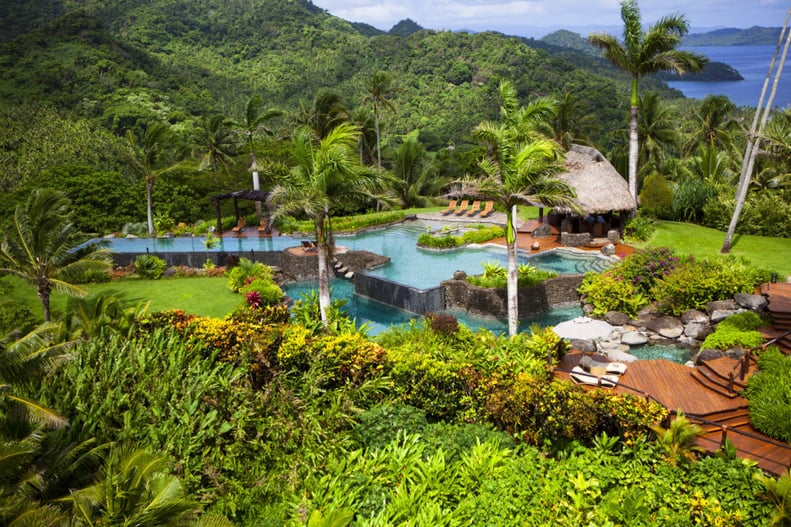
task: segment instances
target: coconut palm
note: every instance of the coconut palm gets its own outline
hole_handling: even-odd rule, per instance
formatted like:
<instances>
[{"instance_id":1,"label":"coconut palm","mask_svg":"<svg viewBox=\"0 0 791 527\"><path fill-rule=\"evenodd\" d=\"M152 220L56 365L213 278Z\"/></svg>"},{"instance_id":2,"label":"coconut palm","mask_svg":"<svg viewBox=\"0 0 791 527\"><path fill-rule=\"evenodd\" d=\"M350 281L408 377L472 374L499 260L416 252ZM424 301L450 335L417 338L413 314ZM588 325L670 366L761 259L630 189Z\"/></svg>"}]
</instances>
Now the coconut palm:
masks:
<instances>
[{"instance_id":1,"label":"coconut palm","mask_svg":"<svg viewBox=\"0 0 791 527\"><path fill-rule=\"evenodd\" d=\"M340 124L346 122L350 119L349 111L339 95L331 90L321 89L315 94L311 107L306 107L301 101L299 112L295 119L297 126L306 126L312 129L314 134L319 140L323 140L330 132L333 129Z\"/></svg>"},{"instance_id":2,"label":"coconut palm","mask_svg":"<svg viewBox=\"0 0 791 527\"><path fill-rule=\"evenodd\" d=\"M432 197L437 195L450 183L450 179L440 176L437 172L424 148L417 139L417 134L413 133L406 136L403 141L393 152L391 162L392 179L389 185L390 190L395 194L403 208L431 206Z\"/></svg>"},{"instance_id":3,"label":"coconut palm","mask_svg":"<svg viewBox=\"0 0 791 527\"><path fill-rule=\"evenodd\" d=\"M148 124L142 137L138 137L131 130L127 130L126 135L128 149L125 156L131 170L145 182L146 188L147 218L149 236L154 234L153 215L153 187L158 179L167 174L194 168L191 162L176 162L173 155L175 144L175 140L167 124L155 121Z\"/></svg>"},{"instance_id":4,"label":"coconut palm","mask_svg":"<svg viewBox=\"0 0 791 527\"><path fill-rule=\"evenodd\" d=\"M111 262L109 252L93 245L75 252L75 247L83 240L68 216L69 201L63 193L48 189L36 189L24 204L16 207L11 228L5 234L0 247L0 275L16 275L36 287L39 299L42 305L44 321L51 322L50 299L53 289L74 296L86 296L88 291L72 283L89 271L104 271L110 268Z\"/></svg>"},{"instance_id":5,"label":"coconut palm","mask_svg":"<svg viewBox=\"0 0 791 527\"><path fill-rule=\"evenodd\" d=\"M590 145L590 134L595 128L595 120L592 113L590 113L581 99L569 92L565 92L557 105L557 112L553 124L555 140L561 144L564 148L568 149L572 143L586 145Z\"/></svg>"},{"instance_id":6,"label":"coconut palm","mask_svg":"<svg viewBox=\"0 0 791 527\"><path fill-rule=\"evenodd\" d=\"M688 150L695 150L700 143L710 144L721 150L729 150L733 148L733 133L738 130L738 121L733 117L736 107L728 97L720 95L709 95L704 98L695 115L696 127L688 142Z\"/></svg>"},{"instance_id":7,"label":"coconut palm","mask_svg":"<svg viewBox=\"0 0 791 527\"><path fill-rule=\"evenodd\" d=\"M251 161L250 170L252 174L252 182L254 190L260 190L259 169L257 162L255 151L255 139L260 134L273 135L273 130L267 126L269 121L283 114L279 109L265 107L262 96L255 94L248 99L245 105L243 119L238 121L231 120L230 125L243 137L243 141L251 157ZM256 200L256 212L260 223L261 218L261 203Z\"/></svg>"},{"instance_id":8,"label":"coconut palm","mask_svg":"<svg viewBox=\"0 0 791 527\"><path fill-rule=\"evenodd\" d=\"M486 122L479 124L473 131L474 137L487 146L489 151L478 163L485 177L480 179L464 178L460 193L498 202L506 212L506 240L508 259L507 294L508 300L509 336L516 336L518 324L518 300L517 289L518 269L515 222L516 205L538 203L548 206L564 206L576 209L574 189L554 175L562 168L562 154L558 144L546 138L527 139L537 127L527 127L529 111L515 106L515 91L510 83L503 83L500 90L505 104L501 110L502 122Z\"/></svg>"},{"instance_id":9,"label":"coconut palm","mask_svg":"<svg viewBox=\"0 0 791 527\"><path fill-rule=\"evenodd\" d=\"M606 58L616 66L632 76L630 115L629 150L629 189L633 197L637 200L638 154L639 150L638 139L638 81L640 77L661 71L670 71L681 74L700 71L708 59L696 53L676 49L681 43L681 39L689 30L688 23L683 15L675 15L662 18L644 32L642 26L637 0L624 0L621 4L621 17L624 23L623 42L611 35L600 33L589 35L589 42L602 49Z\"/></svg>"},{"instance_id":10,"label":"coconut palm","mask_svg":"<svg viewBox=\"0 0 791 527\"><path fill-rule=\"evenodd\" d=\"M269 200L275 207L275 216L290 213L306 214L314 223L317 246L319 301L322 322L327 327L327 310L330 304L328 257L332 244L331 211L333 206L357 202L368 197L383 176L362 170L357 162L355 149L359 136L358 129L349 123L341 123L329 131L327 136L319 140L312 130L305 128L298 130L293 139L293 152L294 164L288 180L274 187Z\"/></svg>"},{"instance_id":11,"label":"coconut palm","mask_svg":"<svg viewBox=\"0 0 791 527\"><path fill-rule=\"evenodd\" d=\"M200 170L210 167L216 177L219 165L226 169L236 155L235 146L236 141L233 134L232 121L221 115L214 115L203 118L201 124L195 131L192 138L193 146L193 154L200 158Z\"/></svg>"},{"instance_id":12,"label":"coconut palm","mask_svg":"<svg viewBox=\"0 0 791 527\"><path fill-rule=\"evenodd\" d=\"M380 170L382 166L380 124L382 110L394 111L394 107L390 99L392 97L394 89L392 75L383 71L377 71L371 78L366 81L366 95L363 101L364 104L368 103L373 106L375 123L377 159L377 165Z\"/></svg>"}]
</instances>

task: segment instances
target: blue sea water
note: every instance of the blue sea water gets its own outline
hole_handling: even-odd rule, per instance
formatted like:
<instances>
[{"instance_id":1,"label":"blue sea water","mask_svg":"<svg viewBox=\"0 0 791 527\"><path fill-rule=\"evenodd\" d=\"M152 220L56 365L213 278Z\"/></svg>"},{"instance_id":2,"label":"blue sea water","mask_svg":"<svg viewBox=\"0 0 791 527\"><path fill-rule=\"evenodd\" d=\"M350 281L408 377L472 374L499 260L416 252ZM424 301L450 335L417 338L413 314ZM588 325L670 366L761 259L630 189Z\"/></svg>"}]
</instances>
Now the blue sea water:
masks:
<instances>
[{"instance_id":1,"label":"blue sea water","mask_svg":"<svg viewBox=\"0 0 791 527\"><path fill-rule=\"evenodd\" d=\"M738 106L757 106L759 99L776 46L710 46L708 47L690 47L685 49L703 54L713 61L726 63L736 69L745 79L741 81L713 82L691 81L681 81L669 82L668 85L679 90L687 97L701 99L710 94L726 96ZM783 109L791 104L791 63L784 68L772 106ZM767 101L774 77L773 73L765 99Z\"/></svg>"}]
</instances>

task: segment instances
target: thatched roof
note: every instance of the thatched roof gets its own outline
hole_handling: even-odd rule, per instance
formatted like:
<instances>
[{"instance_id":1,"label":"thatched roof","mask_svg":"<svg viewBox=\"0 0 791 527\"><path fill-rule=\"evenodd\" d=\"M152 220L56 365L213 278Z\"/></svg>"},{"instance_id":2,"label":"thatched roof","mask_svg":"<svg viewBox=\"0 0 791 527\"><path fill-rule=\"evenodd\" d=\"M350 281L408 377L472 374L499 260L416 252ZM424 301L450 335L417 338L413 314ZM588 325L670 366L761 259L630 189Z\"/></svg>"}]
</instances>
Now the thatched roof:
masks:
<instances>
[{"instance_id":1,"label":"thatched roof","mask_svg":"<svg viewBox=\"0 0 791 527\"><path fill-rule=\"evenodd\" d=\"M574 188L577 195L576 201L586 214L603 213L611 211L630 211L636 209L636 204L629 191L627 182L604 156L595 148L572 144L566 155L565 163L567 171L557 175ZM571 209L558 207L555 211L570 213Z\"/></svg>"}]
</instances>

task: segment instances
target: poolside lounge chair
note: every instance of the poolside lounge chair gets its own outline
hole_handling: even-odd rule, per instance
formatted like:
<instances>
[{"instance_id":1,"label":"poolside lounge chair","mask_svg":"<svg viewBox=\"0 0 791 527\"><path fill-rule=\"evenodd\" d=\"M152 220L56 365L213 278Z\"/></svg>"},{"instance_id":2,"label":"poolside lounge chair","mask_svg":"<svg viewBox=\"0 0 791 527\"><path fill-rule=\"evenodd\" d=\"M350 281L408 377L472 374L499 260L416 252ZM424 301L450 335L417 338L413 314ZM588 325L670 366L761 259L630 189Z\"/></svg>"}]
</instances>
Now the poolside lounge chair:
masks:
<instances>
[{"instance_id":1,"label":"poolside lounge chair","mask_svg":"<svg viewBox=\"0 0 791 527\"><path fill-rule=\"evenodd\" d=\"M454 211L457 205L457 200L451 200L447 208L441 211L441 214L446 215L447 215Z\"/></svg>"},{"instance_id":2,"label":"poolside lounge chair","mask_svg":"<svg viewBox=\"0 0 791 527\"><path fill-rule=\"evenodd\" d=\"M493 201L487 201L484 208L480 213L480 217L486 217L492 213L494 204Z\"/></svg>"},{"instance_id":3,"label":"poolside lounge chair","mask_svg":"<svg viewBox=\"0 0 791 527\"><path fill-rule=\"evenodd\" d=\"M462 215L468 207L469 203L469 201L467 200L463 200L458 208L455 213L457 215Z\"/></svg>"},{"instance_id":4,"label":"poolside lounge chair","mask_svg":"<svg viewBox=\"0 0 791 527\"><path fill-rule=\"evenodd\" d=\"M301 245L303 249L303 251L308 252L315 251L317 248L317 243L314 241L301 241Z\"/></svg>"},{"instance_id":5,"label":"poolside lounge chair","mask_svg":"<svg viewBox=\"0 0 791 527\"><path fill-rule=\"evenodd\" d=\"M480 210L480 201L476 200L477 201L474 201L471 207L467 212L467 216L471 216L473 215Z\"/></svg>"},{"instance_id":6,"label":"poolside lounge chair","mask_svg":"<svg viewBox=\"0 0 791 527\"><path fill-rule=\"evenodd\" d=\"M598 376L587 372L579 366L573 368L569 375L572 381L576 384L583 384L593 386L598 386L606 388L614 388L618 383L619 378L615 375L604 375Z\"/></svg>"},{"instance_id":7,"label":"poolside lounge chair","mask_svg":"<svg viewBox=\"0 0 791 527\"><path fill-rule=\"evenodd\" d=\"M258 229L257 229L259 233L263 233L267 231L269 226L269 223L267 219L262 217L259 224Z\"/></svg>"},{"instance_id":8,"label":"poolside lounge chair","mask_svg":"<svg viewBox=\"0 0 791 527\"><path fill-rule=\"evenodd\" d=\"M610 362L612 363L607 363L605 367L607 374L614 375L624 375L627 369L627 365L623 363L615 362Z\"/></svg>"},{"instance_id":9,"label":"poolside lounge chair","mask_svg":"<svg viewBox=\"0 0 791 527\"><path fill-rule=\"evenodd\" d=\"M241 217L240 217L236 226L232 228L232 232L238 233L244 230L246 222L246 218L243 216Z\"/></svg>"}]
</instances>

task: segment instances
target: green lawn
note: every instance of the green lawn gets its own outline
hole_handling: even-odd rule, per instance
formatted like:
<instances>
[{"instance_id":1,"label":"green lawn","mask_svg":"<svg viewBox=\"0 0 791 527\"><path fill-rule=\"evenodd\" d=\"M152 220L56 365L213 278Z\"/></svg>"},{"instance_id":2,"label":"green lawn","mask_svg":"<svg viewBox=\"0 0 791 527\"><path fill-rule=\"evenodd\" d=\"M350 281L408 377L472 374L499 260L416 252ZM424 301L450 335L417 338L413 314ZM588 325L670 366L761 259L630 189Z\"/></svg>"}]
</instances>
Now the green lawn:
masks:
<instances>
[{"instance_id":1,"label":"green lawn","mask_svg":"<svg viewBox=\"0 0 791 527\"><path fill-rule=\"evenodd\" d=\"M228 279L224 277L197 277L193 278L148 280L128 280L102 284L92 284L85 287L92 293L108 290L117 291L126 298L134 301L151 302L150 311L157 311L171 309L181 309L192 314L221 318L226 316L238 305L243 301L243 295L234 293L227 287Z\"/></svg>"},{"instance_id":2,"label":"green lawn","mask_svg":"<svg viewBox=\"0 0 791 527\"><path fill-rule=\"evenodd\" d=\"M634 245L639 246L663 246L672 248L680 254L691 254L697 257L712 257L719 256L721 247L726 234L714 229L686 223L661 221L657 223L657 231L647 243ZM770 270L786 277L791 276L791 238L778 238L744 235L738 235L734 237L730 254L746 258L754 265L761 268Z\"/></svg>"}]
</instances>

